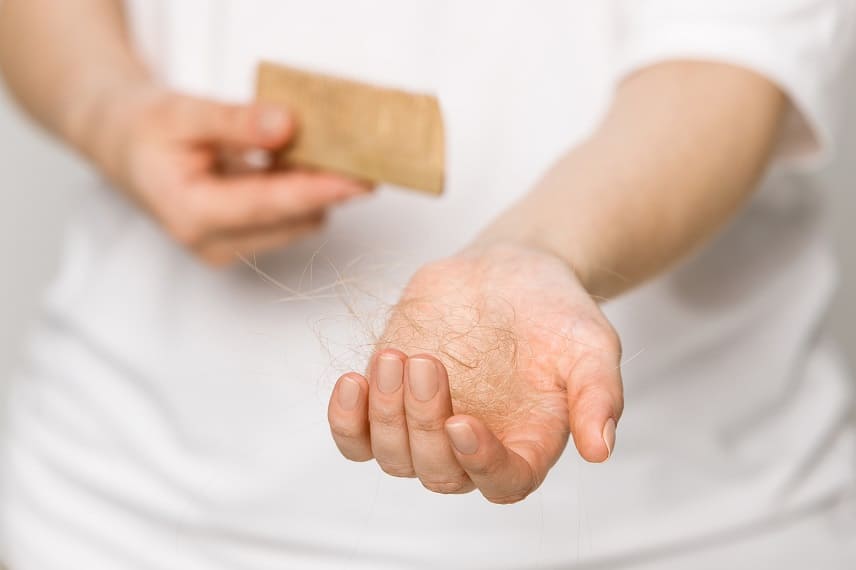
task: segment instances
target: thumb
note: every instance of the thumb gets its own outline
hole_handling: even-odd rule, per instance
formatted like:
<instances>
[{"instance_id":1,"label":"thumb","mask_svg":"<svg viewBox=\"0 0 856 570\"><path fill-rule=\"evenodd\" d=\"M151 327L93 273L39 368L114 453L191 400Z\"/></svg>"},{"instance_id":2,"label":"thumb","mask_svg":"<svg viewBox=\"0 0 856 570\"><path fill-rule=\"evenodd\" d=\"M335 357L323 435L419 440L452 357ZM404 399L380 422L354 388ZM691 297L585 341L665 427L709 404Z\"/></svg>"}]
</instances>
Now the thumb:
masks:
<instances>
[{"instance_id":1,"label":"thumb","mask_svg":"<svg viewBox=\"0 0 856 570\"><path fill-rule=\"evenodd\" d=\"M568 395L569 421L575 446L584 459L591 462L604 462L610 457L615 447L616 427L623 409L622 385L619 360L620 356L605 352L588 355L576 366L568 385Z\"/></svg>"},{"instance_id":2,"label":"thumb","mask_svg":"<svg viewBox=\"0 0 856 570\"><path fill-rule=\"evenodd\" d=\"M285 145L292 137L296 129L296 123L291 113L285 108L268 104L255 103L244 105L227 104L199 98L186 97L180 104L177 114L176 120L180 136L188 140L240 147L258 147L271 149Z\"/></svg>"}]
</instances>

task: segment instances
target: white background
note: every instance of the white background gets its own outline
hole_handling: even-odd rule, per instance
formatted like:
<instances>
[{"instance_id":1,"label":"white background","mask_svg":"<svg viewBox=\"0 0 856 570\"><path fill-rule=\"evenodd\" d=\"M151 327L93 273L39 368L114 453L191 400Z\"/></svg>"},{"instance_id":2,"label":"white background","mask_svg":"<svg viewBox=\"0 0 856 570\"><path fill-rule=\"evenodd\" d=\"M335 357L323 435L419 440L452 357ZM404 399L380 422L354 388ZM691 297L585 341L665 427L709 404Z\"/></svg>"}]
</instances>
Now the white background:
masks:
<instances>
[{"instance_id":1,"label":"white background","mask_svg":"<svg viewBox=\"0 0 856 570\"><path fill-rule=\"evenodd\" d=\"M76 159L30 124L12 106L7 95L0 91L0 261L0 366L0 389L20 356L20 350L30 321L38 309L39 299L54 270L63 222L67 212L75 200L74 186L86 175L85 167ZM843 265L841 290L831 317L835 331L849 353L851 362L856 362L856 331L853 321L856 316L856 255L851 244L856 243L856 146L856 123L850 130L853 135L842 153L847 159L840 161L831 176L831 186L835 188L833 205L836 237Z\"/></svg>"}]
</instances>

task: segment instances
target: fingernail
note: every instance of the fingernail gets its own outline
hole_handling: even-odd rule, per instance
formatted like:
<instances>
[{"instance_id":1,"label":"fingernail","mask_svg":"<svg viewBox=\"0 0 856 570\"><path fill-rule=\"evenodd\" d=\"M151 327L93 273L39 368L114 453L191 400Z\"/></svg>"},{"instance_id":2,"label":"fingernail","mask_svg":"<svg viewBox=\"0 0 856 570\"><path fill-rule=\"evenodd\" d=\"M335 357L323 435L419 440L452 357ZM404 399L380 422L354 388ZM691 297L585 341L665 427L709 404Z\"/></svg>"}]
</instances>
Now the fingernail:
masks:
<instances>
[{"instance_id":1,"label":"fingernail","mask_svg":"<svg viewBox=\"0 0 856 570\"><path fill-rule=\"evenodd\" d=\"M258 116L258 129L263 136L270 137L277 137L283 134L290 120L287 112L281 109L275 108L264 108Z\"/></svg>"},{"instance_id":2,"label":"fingernail","mask_svg":"<svg viewBox=\"0 0 856 570\"><path fill-rule=\"evenodd\" d=\"M437 393L439 388L439 382L437 376L437 366L433 360L424 358L408 359L408 379L411 392L416 399L423 402L431 400Z\"/></svg>"},{"instance_id":3,"label":"fingernail","mask_svg":"<svg viewBox=\"0 0 856 570\"><path fill-rule=\"evenodd\" d=\"M401 386L403 375L403 362L398 356L386 354L382 354L377 358L376 371L377 376L376 383L381 392L386 393L391 393L396 391Z\"/></svg>"},{"instance_id":4,"label":"fingernail","mask_svg":"<svg viewBox=\"0 0 856 570\"><path fill-rule=\"evenodd\" d=\"M613 448L614 448L616 435L616 421L611 417L606 423L603 429L602 436L605 444L608 450L607 460L611 457Z\"/></svg>"},{"instance_id":5,"label":"fingernail","mask_svg":"<svg viewBox=\"0 0 856 570\"><path fill-rule=\"evenodd\" d=\"M465 455L471 455L477 452L479 447L479 443L475 433L467 423L454 423L446 425L446 430L452 443L458 452Z\"/></svg>"},{"instance_id":6,"label":"fingernail","mask_svg":"<svg viewBox=\"0 0 856 570\"><path fill-rule=\"evenodd\" d=\"M360 394L360 386L357 381L349 377L344 377L340 383L338 390L338 402L341 408L349 411L356 408Z\"/></svg>"}]
</instances>

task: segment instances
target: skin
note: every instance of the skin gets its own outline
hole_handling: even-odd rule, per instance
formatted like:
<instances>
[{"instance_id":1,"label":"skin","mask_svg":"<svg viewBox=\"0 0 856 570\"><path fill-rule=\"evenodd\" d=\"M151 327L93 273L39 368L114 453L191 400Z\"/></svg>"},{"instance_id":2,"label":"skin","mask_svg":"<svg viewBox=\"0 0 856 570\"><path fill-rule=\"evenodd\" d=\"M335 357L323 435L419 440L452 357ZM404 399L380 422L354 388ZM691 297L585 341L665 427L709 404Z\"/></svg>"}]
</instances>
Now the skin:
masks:
<instances>
[{"instance_id":1,"label":"skin","mask_svg":"<svg viewBox=\"0 0 856 570\"><path fill-rule=\"evenodd\" d=\"M321 226L327 208L371 191L367 184L328 173L293 170L272 172L265 168L269 151L285 146L296 130L295 120L284 109L253 105L230 105L176 93L158 84L130 47L121 1L110 0L79 0L57 3L50 0L8 0L0 3L0 69L13 95L36 120L87 158L117 187L149 213L175 239L202 260L213 265L224 265L243 255L280 248ZM260 168L240 159L252 151Z\"/></svg>"},{"instance_id":2,"label":"skin","mask_svg":"<svg viewBox=\"0 0 856 570\"><path fill-rule=\"evenodd\" d=\"M391 318L367 377L350 372L340 380L328 409L334 438L345 457L357 460L375 459L384 471L395 476L418 477L429 490L454 494L479 488L488 499L499 504L519 501L536 488L563 450L572 430L582 456L594 461L604 461L610 452L604 443L604 428L609 418L618 420L622 407L618 338L594 301L565 264L552 255L518 246L506 245L474 250L424 267L414 277Z\"/></svg>"},{"instance_id":3,"label":"skin","mask_svg":"<svg viewBox=\"0 0 856 570\"><path fill-rule=\"evenodd\" d=\"M615 448L615 430L623 409L620 341L598 304L660 273L711 237L748 199L768 164L788 107L784 94L768 80L738 67L695 61L676 61L645 68L621 82L607 117L588 139L562 157L534 188L457 255L424 266L412 279L392 313L365 375L353 372L340 377L330 401L328 417L335 442L345 457L357 461L375 460L390 476L417 477L426 488L439 493L462 493L477 489L490 501L503 504L521 500L539 487L571 438L581 456L591 462L604 462ZM155 84L128 45L120 2L105 0L6 0L0 4L0 67L12 92L36 120L80 152L163 225L164 229L207 262L224 264L238 253L278 248L318 226L326 208L368 191L362 184L324 173L254 171L224 176L219 159L251 149L271 150L285 144L294 130L294 119L281 111L251 105L231 106L170 92Z\"/></svg>"},{"instance_id":4,"label":"skin","mask_svg":"<svg viewBox=\"0 0 856 570\"><path fill-rule=\"evenodd\" d=\"M395 476L418 477L425 487L440 494L479 490L490 502L509 503L525 498L541 485L571 436L580 455L590 462L606 461L615 447L615 430L623 408L619 339L598 304L661 272L714 235L750 196L773 153L788 103L779 89L763 78L740 68L704 62L671 62L642 70L620 84L609 114L590 138L561 158L532 191L484 230L477 240L459 254L420 269L406 289L381 338L366 375L348 373L340 379L331 398L328 415L334 439L344 456L355 461L375 460L385 472ZM436 394L426 403L412 396L419 391ZM400 383L401 387L386 393L378 387Z\"/></svg>"}]
</instances>

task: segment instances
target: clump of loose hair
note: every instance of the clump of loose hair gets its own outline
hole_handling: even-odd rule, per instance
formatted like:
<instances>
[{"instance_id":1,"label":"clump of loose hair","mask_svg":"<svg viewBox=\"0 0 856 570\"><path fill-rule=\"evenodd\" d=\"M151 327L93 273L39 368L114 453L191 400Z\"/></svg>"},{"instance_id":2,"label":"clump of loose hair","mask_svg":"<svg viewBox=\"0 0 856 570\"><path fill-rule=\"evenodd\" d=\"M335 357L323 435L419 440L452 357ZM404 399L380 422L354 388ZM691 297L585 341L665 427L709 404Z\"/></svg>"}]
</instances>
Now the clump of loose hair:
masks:
<instances>
[{"instance_id":1,"label":"clump of loose hair","mask_svg":"<svg viewBox=\"0 0 856 570\"><path fill-rule=\"evenodd\" d=\"M445 366L448 372L454 412L475 415L501 437L505 428L535 405L526 397L529 393L521 378L521 367L532 361L527 339L520 338L517 315L511 303L499 297L481 295L476 298L462 298L452 302L410 295L398 302L391 302L390 283L373 281L371 277L387 274L383 267L372 267L361 258L343 267L336 267L327 259L336 276L330 283L305 291L287 287L261 270L255 260L243 260L261 277L289 294L281 302L334 300L345 312L333 312L329 303L324 304L325 314L309 323L329 361L328 381L340 374L366 365L375 351L393 347L409 355L424 353L437 357Z\"/></svg>"}]
</instances>

